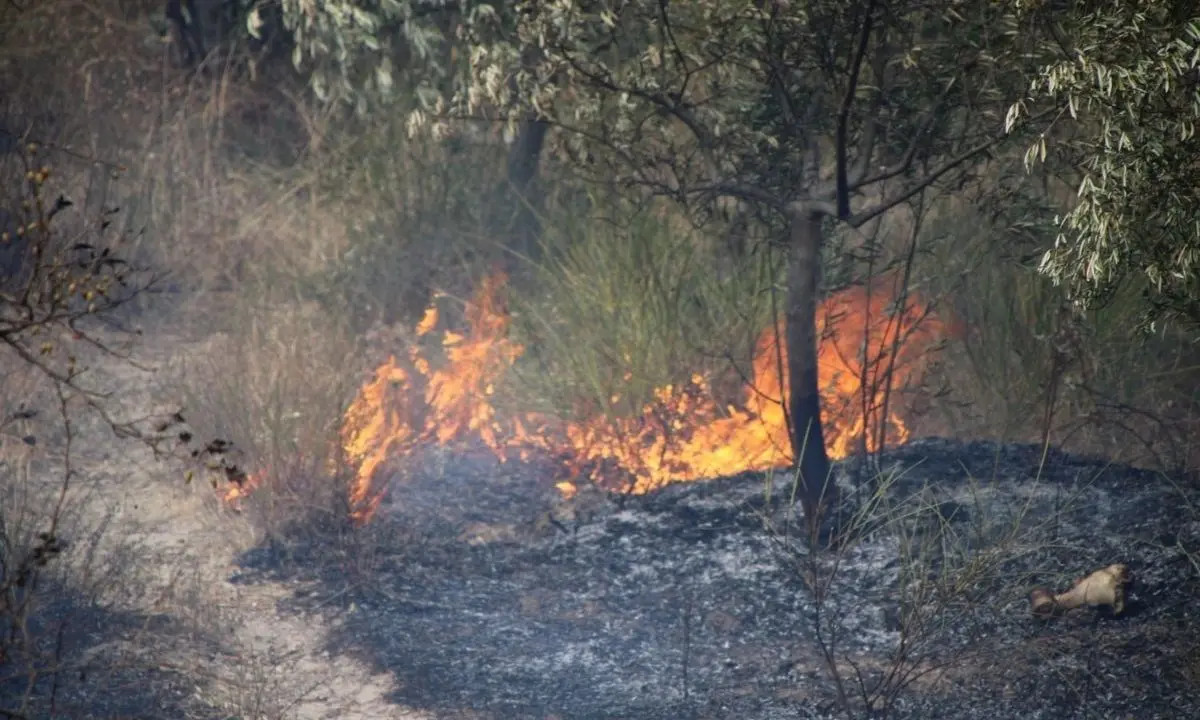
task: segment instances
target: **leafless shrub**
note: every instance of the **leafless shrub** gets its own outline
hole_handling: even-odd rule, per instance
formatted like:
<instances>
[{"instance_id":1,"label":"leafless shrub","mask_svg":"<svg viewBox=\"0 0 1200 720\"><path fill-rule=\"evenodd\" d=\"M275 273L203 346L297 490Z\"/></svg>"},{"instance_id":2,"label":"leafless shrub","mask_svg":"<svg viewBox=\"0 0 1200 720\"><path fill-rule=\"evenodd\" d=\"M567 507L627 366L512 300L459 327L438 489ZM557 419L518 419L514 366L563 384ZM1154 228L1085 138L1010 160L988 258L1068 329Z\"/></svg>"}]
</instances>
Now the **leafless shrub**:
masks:
<instances>
[{"instance_id":1,"label":"leafless shrub","mask_svg":"<svg viewBox=\"0 0 1200 720\"><path fill-rule=\"evenodd\" d=\"M28 141L22 149L18 199L0 241L9 250L0 291L0 364L7 378L25 377L24 388L6 383L4 390L20 394L11 405L6 397L0 431L6 451L0 461L0 653L0 680L8 689L0 714L29 718L35 708L55 708L60 679L69 671L78 671L83 660L63 656L71 633L66 624L44 622L66 592L82 592L93 599L112 575L122 544L106 537L107 520L80 521L80 502L96 488L78 461L80 438L100 426L118 441L135 441L164 456L187 447L192 439L178 413L133 414L93 371L99 359L138 367L130 353L139 333L126 327L125 311L132 301L156 283L155 275L131 263L124 255L127 237L116 230L110 210L93 219L70 213L73 204L65 195L53 193L52 169L43 161L50 153Z\"/></svg>"}]
</instances>

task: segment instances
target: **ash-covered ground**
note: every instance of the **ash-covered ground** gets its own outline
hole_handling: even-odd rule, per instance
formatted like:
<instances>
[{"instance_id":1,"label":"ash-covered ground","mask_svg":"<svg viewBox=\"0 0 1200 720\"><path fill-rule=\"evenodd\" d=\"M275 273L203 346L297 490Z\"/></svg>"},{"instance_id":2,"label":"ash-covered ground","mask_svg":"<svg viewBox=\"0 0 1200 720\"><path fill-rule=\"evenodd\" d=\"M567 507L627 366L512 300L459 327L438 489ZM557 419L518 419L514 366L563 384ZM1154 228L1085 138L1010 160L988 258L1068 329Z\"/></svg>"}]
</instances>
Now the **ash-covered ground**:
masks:
<instances>
[{"instance_id":1,"label":"ash-covered ground","mask_svg":"<svg viewBox=\"0 0 1200 720\"><path fill-rule=\"evenodd\" d=\"M249 552L235 581L286 580L297 588L285 612L321 613L336 627L330 651L351 654L396 677L395 703L449 717L501 718L750 719L847 717L838 703L851 703L853 716L969 720L976 718L1200 718L1200 493L1197 483L1032 448L924 439L886 453L879 461L879 480L846 497L862 519L860 538L841 551L810 555L790 537L799 532L782 474L768 499L764 474L676 485L646 496L614 498L588 492L565 504L538 468L435 453L419 469L397 469L393 490L373 525L360 532L358 556L331 564L318 547L291 549L285 562L279 545ZM1027 596L1034 586L1065 591L1074 579L1113 562L1126 562L1137 576L1128 609L1120 616L1085 608L1050 622L1031 618Z\"/></svg>"}]
</instances>

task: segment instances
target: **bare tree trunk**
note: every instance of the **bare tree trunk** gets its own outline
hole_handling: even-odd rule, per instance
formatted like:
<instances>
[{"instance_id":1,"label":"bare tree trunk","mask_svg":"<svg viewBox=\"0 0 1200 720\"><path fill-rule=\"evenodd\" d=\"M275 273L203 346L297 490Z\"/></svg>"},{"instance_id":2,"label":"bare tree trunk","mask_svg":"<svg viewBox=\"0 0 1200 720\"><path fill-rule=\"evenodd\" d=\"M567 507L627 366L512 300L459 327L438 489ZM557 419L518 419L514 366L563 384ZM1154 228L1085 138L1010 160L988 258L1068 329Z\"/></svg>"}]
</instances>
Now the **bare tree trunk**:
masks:
<instances>
[{"instance_id":1,"label":"bare tree trunk","mask_svg":"<svg viewBox=\"0 0 1200 720\"><path fill-rule=\"evenodd\" d=\"M817 359L818 345L816 326L820 270L820 254L822 243L822 215L805 208L797 208L790 213L790 251L786 314L789 400L788 407L791 429L791 443L799 474L798 495L813 539L817 539L825 510L836 506L835 487L831 481L831 467L826 452L821 421Z\"/></svg>"},{"instance_id":2,"label":"bare tree trunk","mask_svg":"<svg viewBox=\"0 0 1200 720\"><path fill-rule=\"evenodd\" d=\"M181 65L185 67L191 67L203 60L206 53L204 42L204 33L195 0L167 0L165 14L174 26Z\"/></svg>"},{"instance_id":3,"label":"bare tree trunk","mask_svg":"<svg viewBox=\"0 0 1200 720\"><path fill-rule=\"evenodd\" d=\"M531 118L521 124L518 134L509 151L507 167L508 194L514 204L511 231L511 249L520 256L536 260L538 253L541 228L537 213L541 205L537 182L540 160L549 125L542 121Z\"/></svg>"}]
</instances>

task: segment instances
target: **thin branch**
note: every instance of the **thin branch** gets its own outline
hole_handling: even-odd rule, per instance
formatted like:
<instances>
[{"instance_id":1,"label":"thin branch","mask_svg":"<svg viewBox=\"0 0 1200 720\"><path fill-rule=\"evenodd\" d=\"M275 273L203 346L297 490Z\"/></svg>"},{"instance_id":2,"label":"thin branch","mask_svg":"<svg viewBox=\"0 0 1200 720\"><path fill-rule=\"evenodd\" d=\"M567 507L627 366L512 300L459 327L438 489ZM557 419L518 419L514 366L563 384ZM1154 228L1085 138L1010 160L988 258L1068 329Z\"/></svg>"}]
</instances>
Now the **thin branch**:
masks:
<instances>
[{"instance_id":1,"label":"thin branch","mask_svg":"<svg viewBox=\"0 0 1200 720\"><path fill-rule=\"evenodd\" d=\"M696 194L729 197L761 203L778 212L786 213L790 204L769 191L756 187L739 183L725 182L719 182L695 186L685 190L685 194Z\"/></svg>"},{"instance_id":2,"label":"thin branch","mask_svg":"<svg viewBox=\"0 0 1200 720\"><path fill-rule=\"evenodd\" d=\"M899 163L883 169L879 173L865 178L867 167L862 168L862 174L849 187L853 191L897 177L906 173L911 169L917 153L923 140L937 118L945 100L956 83L952 80L948 83L934 103L928 110L917 129L911 134L909 143Z\"/></svg>"},{"instance_id":3,"label":"thin branch","mask_svg":"<svg viewBox=\"0 0 1200 720\"><path fill-rule=\"evenodd\" d=\"M104 406L104 401L109 400L110 394L87 389L78 384L77 379L81 373L76 371L65 373L49 365L33 354L21 344L10 337L0 335L0 342L11 348L21 360L57 384L64 386L79 394L87 406L98 415L117 437L138 439L148 442L153 447L158 438L146 435L135 426L135 422L117 420Z\"/></svg>"},{"instance_id":4,"label":"thin branch","mask_svg":"<svg viewBox=\"0 0 1200 720\"><path fill-rule=\"evenodd\" d=\"M879 133L880 125L879 115L890 87L888 75L888 49L885 43L880 42L873 65L873 74L877 85L871 108L868 114L868 120L861 139L854 165L848 172L847 197L856 188L861 186L870 167Z\"/></svg>"},{"instance_id":5,"label":"thin branch","mask_svg":"<svg viewBox=\"0 0 1200 720\"><path fill-rule=\"evenodd\" d=\"M974 158L986 152L1008 137L1008 133L994 136L951 158L940 165L904 190L892 197L882 200L873 207L852 216L845 221L852 227L858 227L876 218L902 203L910 199L937 182L940 178ZM1032 122L1050 114L1054 110L1046 110L1030 118Z\"/></svg>"},{"instance_id":6,"label":"thin branch","mask_svg":"<svg viewBox=\"0 0 1200 720\"><path fill-rule=\"evenodd\" d=\"M713 145L711 136L696 117L682 103L636 87L623 87L602 76L583 67L566 48L558 48L569 66L599 87L613 93L624 93L644 100L659 108L664 112L673 116L686 126L703 148L710 149Z\"/></svg>"},{"instance_id":7,"label":"thin branch","mask_svg":"<svg viewBox=\"0 0 1200 720\"><path fill-rule=\"evenodd\" d=\"M684 81L683 88L685 89L692 72L680 47L670 20L668 12L669 0L659 0L658 5L659 14L662 25L662 36L664 41L670 41L671 52L675 57L677 62L684 73Z\"/></svg>"},{"instance_id":8,"label":"thin branch","mask_svg":"<svg viewBox=\"0 0 1200 720\"><path fill-rule=\"evenodd\" d=\"M837 176L835 193L838 212L838 217L844 219L850 216L850 196L847 163L847 129L850 113L857 91L863 58L866 54L873 27L873 19L875 0L869 0L861 28L856 51L852 60L848 84L839 110L836 134L836 170ZM877 120L874 116L867 119L866 135L872 145Z\"/></svg>"}]
</instances>

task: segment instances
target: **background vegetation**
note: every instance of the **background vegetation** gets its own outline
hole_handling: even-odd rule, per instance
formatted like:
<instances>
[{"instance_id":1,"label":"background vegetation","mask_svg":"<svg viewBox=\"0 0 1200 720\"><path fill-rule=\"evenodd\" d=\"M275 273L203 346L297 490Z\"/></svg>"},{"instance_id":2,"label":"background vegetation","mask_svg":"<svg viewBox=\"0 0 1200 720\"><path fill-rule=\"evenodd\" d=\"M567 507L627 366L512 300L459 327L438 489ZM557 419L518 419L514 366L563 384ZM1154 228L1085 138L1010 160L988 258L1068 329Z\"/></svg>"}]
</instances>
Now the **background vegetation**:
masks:
<instances>
[{"instance_id":1,"label":"background vegetation","mask_svg":"<svg viewBox=\"0 0 1200 720\"><path fill-rule=\"evenodd\" d=\"M1034 441L1164 470L1194 470L1200 461L1195 202L1200 26L1189 3L979 2L890 3L676 3L667 28L658 4L423 2L198 3L203 53L189 59L163 4L139 0L43 0L0 7L0 205L2 290L0 420L0 614L27 629L34 610L9 584L47 541L36 533L70 471L69 423L31 444L24 408L83 405L117 412L54 374L30 372L15 328L22 311L8 282L29 268L22 201L28 201L27 144L34 142L78 216L59 238L83 237L103 219L128 262L157 270L156 280L113 311L105 334L136 326L167 367L154 402L182 401L196 436L230 438L244 467L264 469L272 489L249 505L250 535L269 534L317 512L334 528L347 509L334 462L342 413L370 369L401 345L435 292L464 299L498 266L506 271L515 338L528 349L501 392L510 408L564 416L636 412L658 387L704 372L722 378L717 391L736 398L758 334L788 305L799 219L820 216L821 296L888 273L903 273L907 288L935 311L945 336L919 383L892 400L913 434ZM887 27L888 39L856 51L868 17ZM800 95L820 106L808 125L789 113ZM17 645L2 641L0 671L9 671ZM67 329L77 307L39 323ZM30 470L35 452L56 458ZM50 666L31 661L31 678Z\"/></svg>"}]
</instances>

